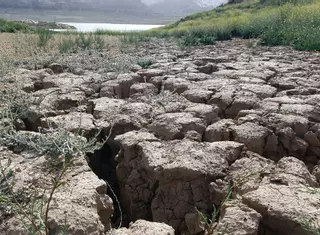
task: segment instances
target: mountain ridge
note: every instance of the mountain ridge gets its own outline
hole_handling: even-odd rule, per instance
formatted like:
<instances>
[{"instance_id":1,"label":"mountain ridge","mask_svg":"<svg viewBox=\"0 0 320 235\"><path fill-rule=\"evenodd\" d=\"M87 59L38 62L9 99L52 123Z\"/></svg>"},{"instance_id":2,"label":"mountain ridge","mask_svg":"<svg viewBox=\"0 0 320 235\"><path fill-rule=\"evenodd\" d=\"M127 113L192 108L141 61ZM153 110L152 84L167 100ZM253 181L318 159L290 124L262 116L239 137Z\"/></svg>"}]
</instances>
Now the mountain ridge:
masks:
<instances>
[{"instance_id":1,"label":"mountain ridge","mask_svg":"<svg viewBox=\"0 0 320 235\"><path fill-rule=\"evenodd\" d=\"M191 13L204 10L220 5L224 0L146 0L71 0L0 0L0 9L8 8L13 9L20 9L27 10L29 9L40 10L73 11L93 11L111 13L119 12L123 14L132 15L140 15L146 18L154 18L164 16L184 16Z\"/></svg>"}]
</instances>

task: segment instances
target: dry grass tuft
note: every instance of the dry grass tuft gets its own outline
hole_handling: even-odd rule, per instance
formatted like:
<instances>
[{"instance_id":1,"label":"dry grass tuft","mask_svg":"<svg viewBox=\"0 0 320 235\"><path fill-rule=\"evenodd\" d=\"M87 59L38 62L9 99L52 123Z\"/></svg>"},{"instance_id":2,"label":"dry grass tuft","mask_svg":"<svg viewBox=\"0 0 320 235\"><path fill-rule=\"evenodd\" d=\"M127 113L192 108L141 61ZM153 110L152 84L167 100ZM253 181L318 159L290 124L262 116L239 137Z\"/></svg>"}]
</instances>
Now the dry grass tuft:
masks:
<instances>
[{"instance_id":1,"label":"dry grass tuft","mask_svg":"<svg viewBox=\"0 0 320 235\"><path fill-rule=\"evenodd\" d=\"M72 41L74 42L78 39L79 35L75 34L71 35L63 34L54 34L45 46L39 47L39 35L35 34L19 33L11 34L13 33L0 33L0 58L15 59L22 59L35 56L39 56L47 54L57 54L60 52L59 47L63 41ZM94 42L99 43L99 48L100 50L122 46L120 41L117 36L99 35L99 38L94 36ZM86 34L85 37L89 37Z\"/></svg>"}]
</instances>

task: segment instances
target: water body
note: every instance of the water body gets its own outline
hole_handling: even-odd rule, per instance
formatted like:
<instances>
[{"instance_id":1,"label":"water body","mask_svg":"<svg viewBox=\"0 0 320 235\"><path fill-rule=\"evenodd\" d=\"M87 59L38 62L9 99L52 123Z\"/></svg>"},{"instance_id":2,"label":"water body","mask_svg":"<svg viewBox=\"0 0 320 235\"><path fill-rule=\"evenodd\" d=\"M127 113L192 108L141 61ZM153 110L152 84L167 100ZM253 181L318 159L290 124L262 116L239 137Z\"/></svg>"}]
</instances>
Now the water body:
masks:
<instances>
[{"instance_id":1,"label":"water body","mask_svg":"<svg viewBox=\"0 0 320 235\"><path fill-rule=\"evenodd\" d=\"M80 32L93 32L97 30L104 30L119 31L123 32L134 31L143 31L148 30L153 28L157 28L162 26L164 25L158 25L138 24L121 24L101 23L83 23L63 22L59 22L61 23L70 25L76 27L77 31ZM66 31L64 30L57 30L60 31Z\"/></svg>"}]
</instances>

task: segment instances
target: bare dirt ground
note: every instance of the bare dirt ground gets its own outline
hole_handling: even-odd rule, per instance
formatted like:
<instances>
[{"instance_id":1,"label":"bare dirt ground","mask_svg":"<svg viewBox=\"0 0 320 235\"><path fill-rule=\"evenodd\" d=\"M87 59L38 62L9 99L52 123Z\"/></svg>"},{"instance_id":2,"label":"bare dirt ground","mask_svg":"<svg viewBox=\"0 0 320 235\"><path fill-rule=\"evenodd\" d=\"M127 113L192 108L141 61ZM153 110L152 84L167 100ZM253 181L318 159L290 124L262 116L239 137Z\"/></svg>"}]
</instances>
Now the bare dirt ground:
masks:
<instances>
[{"instance_id":1,"label":"bare dirt ground","mask_svg":"<svg viewBox=\"0 0 320 235\"><path fill-rule=\"evenodd\" d=\"M18 133L26 131L33 133L49 125L55 128L61 127L76 134L80 129L86 138L94 137L99 132L99 138L111 137L100 150L86 156L91 170L76 165L74 174L67 175L70 185L62 188L52 208L50 227L54 235L63 228L64 222L60 217L66 207L69 220L68 234L170 234L200 235L204 234L281 235L307 235L319 231L320 217L320 105L320 70L318 53L296 51L288 47L262 47L252 41L236 39L206 46L179 48L176 43L159 39L130 47L118 47L119 59L110 61L109 51L111 47L102 51L89 51L50 58L50 64L38 60L23 64L20 68L5 77L22 92L34 97L36 101L31 107L31 114L15 123ZM24 151L12 153L10 148L0 157L19 159L18 186L34 183L39 176L32 168L41 166L41 162L19 161ZM1 217L0 234L23 234L16 215L9 213ZM104 194L103 187L90 172L108 182L119 199L120 207L113 193ZM66 195L68 186L75 191L72 198L66 201L60 200ZM111 224L118 226L120 221L127 226L131 222L137 222L119 230L110 230ZM137 58L153 61L143 69ZM85 177L81 177L83 172L89 172ZM113 198L113 209L109 199ZM12 35L2 35L8 38ZM159 223L149 223L143 220Z\"/></svg>"}]
</instances>

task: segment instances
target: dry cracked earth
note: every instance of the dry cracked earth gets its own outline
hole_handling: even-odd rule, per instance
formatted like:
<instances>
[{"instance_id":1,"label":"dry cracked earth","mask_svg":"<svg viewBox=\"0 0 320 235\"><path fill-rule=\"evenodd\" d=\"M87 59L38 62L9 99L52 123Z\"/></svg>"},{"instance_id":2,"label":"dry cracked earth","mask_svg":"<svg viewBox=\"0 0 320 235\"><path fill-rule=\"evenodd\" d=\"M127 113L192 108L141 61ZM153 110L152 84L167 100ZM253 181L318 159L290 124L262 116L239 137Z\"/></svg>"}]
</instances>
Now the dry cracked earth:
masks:
<instances>
[{"instance_id":1,"label":"dry cracked earth","mask_svg":"<svg viewBox=\"0 0 320 235\"><path fill-rule=\"evenodd\" d=\"M193 235L209 233L198 210L210 218L214 204L219 210L218 221L211 224L212 234L249 235L308 235L311 227L320 226L320 58L318 53L299 52L287 47L274 47L250 46L246 40L232 40L209 46L194 47L181 50L173 42L155 41L141 46L136 53L137 56L154 58L155 63L147 70L135 65L129 73L116 75L113 80L94 70L84 70L80 67L71 72L66 65L54 64L46 68L35 70L19 69L8 78L23 83L22 90L40 99L39 107L30 107L33 111L20 127L21 131L35 131L42 126L62 126L72 132L81 130L88 139L100 132L100 138L110 137L101 150L87 156L88 164L83 158L72 170L67 177L69 186L59 191L55 198L50 215L50 227L53 234L59 234L64 223L64 214L68 214L68 234L80 235L91 234L133 235L147 234L172 235L176 234ZM41 174L41 158L31 163L21 155L2 149L2 160L12 158L19 166L17 173L21 176L18 183L22 187L44 180ZM25 234L16 217L1 217L0 234ZM117 195L121 205L122 216L120 216L119 206L106 184L106 180ZM121 222L128 228L111 229L111 222L115 227Z\"/></svg>"}]
</instances>

